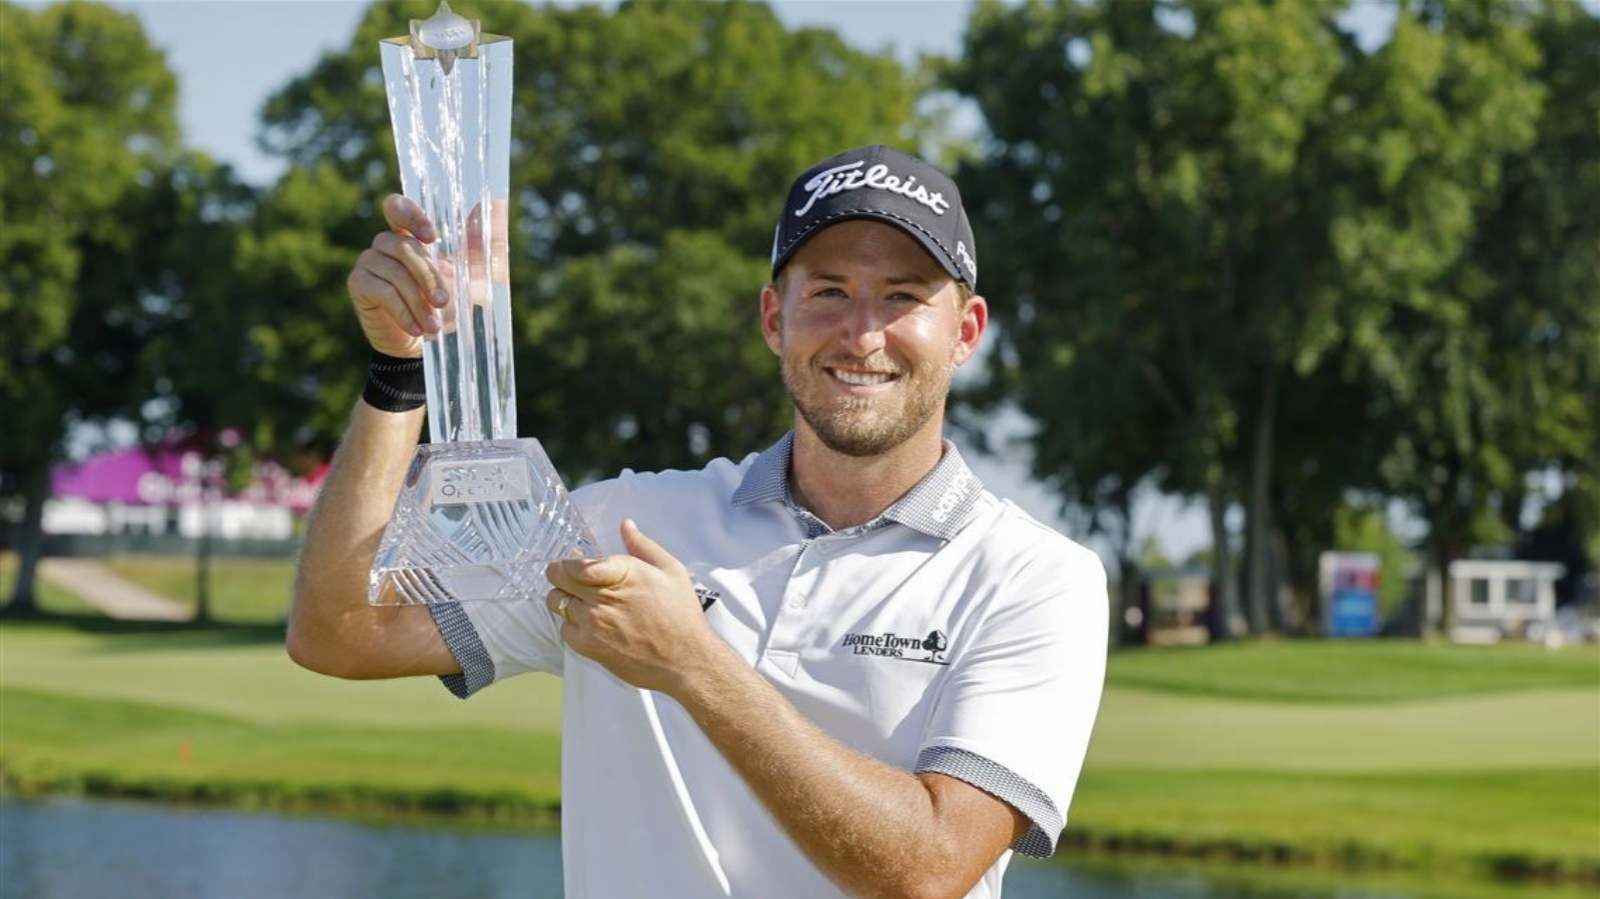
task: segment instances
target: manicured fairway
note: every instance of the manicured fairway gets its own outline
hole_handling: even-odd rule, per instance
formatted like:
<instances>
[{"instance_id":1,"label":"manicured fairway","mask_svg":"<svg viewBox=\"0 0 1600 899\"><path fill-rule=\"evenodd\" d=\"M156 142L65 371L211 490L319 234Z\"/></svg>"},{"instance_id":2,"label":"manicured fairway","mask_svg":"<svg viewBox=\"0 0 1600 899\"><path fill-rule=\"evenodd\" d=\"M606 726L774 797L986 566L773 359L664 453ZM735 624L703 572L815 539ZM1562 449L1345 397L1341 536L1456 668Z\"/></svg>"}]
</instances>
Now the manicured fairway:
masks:
<instances>
[{"instance_id":1,"label":"manicured fairway","mask_svg":"<svg viewBox=\"0 0 1600 899\"><path fill-rule=\"evenodd\" d=\"M433 678L355 682L323 677L297 667L285 654L281 633L272 630L164 628L137 634L119 627L85 632L53 625L10 622L0 628L0 685L90 697L123 699L225 715L254 723L331 722L353 725L448 727L487 727L555 733L560 729L560 682L554 678L532 675L499 684L466 702L457 699Z\"/></svg>"},{"instance_id":2,"label":"manicured fairway","mask_svg":"<svg viewBox=\"0 0 1600 899\"><path fill-rule=\"evenodd\" d=\"M1463 646L1439 643L1425 645L1403 640L1275 640L1204 647L1127 651L1113 655L1108 674L1111 685L1201 696L1298 702L1375 703L1564 686L1600 690L1600 646L1568 647L1555 652L1535 645Z\"/></svg>"},{"instance_id":3,"label":"manicured fairway","mask_svg":"<svg viewBox=\"0 0 1600 899\"><path fill-rule=\"evenodd\" d=\"M1402 772L1576 766L1600 763L1600 690L1579 688L1542 689L1379 704L1296 704L1220 700L1114 688L1106 692L1093 738L1089 765L1093 767L1182 769L1257 768L1287 771Z\"/></svg>"}]
</instances>

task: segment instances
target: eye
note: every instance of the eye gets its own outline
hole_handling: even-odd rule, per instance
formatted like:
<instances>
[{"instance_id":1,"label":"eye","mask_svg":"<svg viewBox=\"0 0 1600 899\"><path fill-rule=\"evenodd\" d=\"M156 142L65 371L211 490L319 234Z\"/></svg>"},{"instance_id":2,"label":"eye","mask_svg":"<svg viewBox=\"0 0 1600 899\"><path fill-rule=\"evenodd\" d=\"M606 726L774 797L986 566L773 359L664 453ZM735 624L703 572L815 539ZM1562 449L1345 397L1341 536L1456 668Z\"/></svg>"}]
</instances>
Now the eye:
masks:
<instances>
[{"instance_id":1,"label":"eye","mask_svg":"<svg viewBox=\"0 0 1600 899\"><path fill-rule=\"evenodd\" d=\"M898 292L889 296L889 300L897 302L906 302L921 303L922 301L920 297L906 292Z\"/></svg>"},{"instance_id":2,"label":"eye","mask_svg":"<svg viewBox=\"0 0 1600 899\"><path fill-rule=\"evenodd\" d=\"M848 297L841 287L833 286L824 287L814 292L812 296L816 297L839 298Z\"/></svg>"}]
</instances>

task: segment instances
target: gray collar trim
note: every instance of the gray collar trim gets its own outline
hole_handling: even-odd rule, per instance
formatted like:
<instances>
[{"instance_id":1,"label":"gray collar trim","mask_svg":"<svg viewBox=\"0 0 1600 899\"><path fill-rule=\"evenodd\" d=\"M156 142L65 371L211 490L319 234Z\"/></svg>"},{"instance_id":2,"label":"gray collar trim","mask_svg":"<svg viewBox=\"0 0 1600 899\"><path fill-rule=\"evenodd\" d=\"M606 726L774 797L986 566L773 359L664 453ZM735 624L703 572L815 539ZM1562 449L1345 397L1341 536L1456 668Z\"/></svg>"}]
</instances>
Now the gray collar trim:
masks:
<instances>
[{"instance_id":1,"label":"gray collar trim","mask_svg":"<svg viewBox=\"0 0 1600 899\"><path fill-rule=\"evenodd\" d=\"M971 515L984 487L972 472L953 443L945 439L943 456L933 470L875 519L848 532L859 533L891 522L898 523L938 539L951 539ZM733 506L773 502L783 503L801 517L816 523L815 516L794 503L788 480L794 435L791 431L755 459L732 497Z\"/></svg>"}]
</instances>

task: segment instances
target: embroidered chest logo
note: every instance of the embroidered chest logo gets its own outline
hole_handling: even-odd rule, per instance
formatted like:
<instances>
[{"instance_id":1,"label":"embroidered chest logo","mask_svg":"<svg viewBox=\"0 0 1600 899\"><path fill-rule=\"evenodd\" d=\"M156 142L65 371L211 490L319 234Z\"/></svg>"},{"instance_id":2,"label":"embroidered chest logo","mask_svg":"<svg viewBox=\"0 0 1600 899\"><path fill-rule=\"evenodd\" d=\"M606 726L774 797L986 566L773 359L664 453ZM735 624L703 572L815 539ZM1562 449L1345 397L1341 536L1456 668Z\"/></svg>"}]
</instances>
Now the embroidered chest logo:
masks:
<instances>
[{"instance_id":1,"label":"embroidered chest logo","mask_svg":"<svg viewBox=\"0 0 1600 899\"><path fill-rule=\"evenodd\" d=\"M869 633L847 633L842 640L842 646L851 650L854 655L874 656L906 661L948 666L949 662L943 656L948 647L948 637L942 630L932 630L925 637L905 636L891 632Z\"/></svg>"}]
</instances>

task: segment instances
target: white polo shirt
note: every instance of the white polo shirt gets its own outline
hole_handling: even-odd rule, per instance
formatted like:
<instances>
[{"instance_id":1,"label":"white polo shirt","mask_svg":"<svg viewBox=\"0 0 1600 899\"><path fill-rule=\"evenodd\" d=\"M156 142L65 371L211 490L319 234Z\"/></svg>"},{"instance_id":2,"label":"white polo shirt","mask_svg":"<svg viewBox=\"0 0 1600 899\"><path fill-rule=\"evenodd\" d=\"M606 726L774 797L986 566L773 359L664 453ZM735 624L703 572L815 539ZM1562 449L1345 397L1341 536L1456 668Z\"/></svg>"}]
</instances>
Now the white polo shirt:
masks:
<instances>
[{"instance_id":1,"label":"white polo shirt","mask_svg":"<svg viewBox=\"0 0 1600 899\"><path fill-rule=\"evenodd\" d=\"M793 435L737 464L720 458L699 471L629 472L572 493L605 552L623 553L617 529L627 516L688 567L711 627L810 720L844 745L908 772L936 771L967 781L1021 810L1035 825L1010 848L1043 858L1053 853L1089 741L1103 682L1108 609L1104 570L1096 555L986 492L949 441L937 467L873 522L836 532L793 502L787 484ZM843 893L798 849L682 707L665 695L631 687L597 664L566 649L541 595L523 602L434 606L434 616L464 673L443 679L462 698L497 680L536 670L563 676L562 828L565 895L572 899L624 897L839 896ZM969 897L998 897L1010 850L986 872Z\"/></svg>"}]
</instances>

